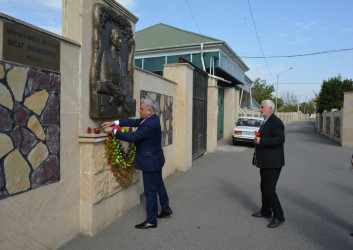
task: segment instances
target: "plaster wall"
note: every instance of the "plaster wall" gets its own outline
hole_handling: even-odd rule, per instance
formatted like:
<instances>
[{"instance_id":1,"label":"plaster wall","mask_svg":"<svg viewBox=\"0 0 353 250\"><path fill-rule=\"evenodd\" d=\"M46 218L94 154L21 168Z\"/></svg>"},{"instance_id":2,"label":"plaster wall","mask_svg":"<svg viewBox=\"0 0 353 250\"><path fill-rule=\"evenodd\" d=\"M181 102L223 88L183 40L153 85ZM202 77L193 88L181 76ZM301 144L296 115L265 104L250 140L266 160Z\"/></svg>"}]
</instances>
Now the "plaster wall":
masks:
<instances>
[{"instance_id":1,"label":"plaster wall","mask_svg":"<svg viewBox=\"0 0 353 250\"><path fill-rule=\"evenodd\" d=\"M218 95L217 80L214 78L209 78L208 81L208 92L207 113L207 151L208 153L212 153L216 152L217 148L217 137L218 105Z\"/></svg>"},{"instance_id":2,"label":"plaster wall","mask_svg":"<svg viewBox=\"0 0 353 250\"><path fill-rule=\"evenodd\" d=\"M348 92L344 93L344 103L342 127L342 146L345 147L353 148L353 92Z\"/></svg>"},{"instance_id":3,"label":"plaster wall","mask_svg":"<svg viewBox=\"0 0 353 250\"><path fill-rule=\"evenodd\" d=\"M176 83L174 99L175 113L175 126L176 134L175 138L176 146L176 154L177 156L175 162L176 169L182 171L186 171L192 167L192 125L193 85L191 84L193 81L193 67L188 64L182 63L178 64L168 64L164 65L164 69L163 73L164 77Z\"/></svg>"},{"instance_id":4,"label":"plaster wall","mask_svg":"<svg viewBox=\"0 0 353 250\"><path fill-rule=\"evenodd\" d=\"M235 117L234 110L238 108L239 107L236 102L236 90L232 88L228 88L224 90L224 139L231 139L232 137L233 130L235 123L234 124Z\"/></svg>"}]
</instances>

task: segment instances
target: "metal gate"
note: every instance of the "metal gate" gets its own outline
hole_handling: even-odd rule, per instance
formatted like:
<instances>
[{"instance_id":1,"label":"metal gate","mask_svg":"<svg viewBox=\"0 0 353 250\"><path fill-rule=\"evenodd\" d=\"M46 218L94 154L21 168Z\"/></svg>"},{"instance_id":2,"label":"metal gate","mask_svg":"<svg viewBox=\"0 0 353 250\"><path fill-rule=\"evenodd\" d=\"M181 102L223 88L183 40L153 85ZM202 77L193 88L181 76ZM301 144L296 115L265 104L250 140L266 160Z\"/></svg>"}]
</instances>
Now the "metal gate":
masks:
<instances>
[{"instance_id":1,"label":"metal gate","mask_svg":"<svg viewBox=\"0 0 353 250\"><path fill-rule=\"evenodd\" d=\"M195 67L193 75L193 118L192 149L192 155L193 159L194 159L202 155L206 152L207 134L207 101L208 81L208 77L207 73L198 68Z\"/></svg>"}]
</instances>

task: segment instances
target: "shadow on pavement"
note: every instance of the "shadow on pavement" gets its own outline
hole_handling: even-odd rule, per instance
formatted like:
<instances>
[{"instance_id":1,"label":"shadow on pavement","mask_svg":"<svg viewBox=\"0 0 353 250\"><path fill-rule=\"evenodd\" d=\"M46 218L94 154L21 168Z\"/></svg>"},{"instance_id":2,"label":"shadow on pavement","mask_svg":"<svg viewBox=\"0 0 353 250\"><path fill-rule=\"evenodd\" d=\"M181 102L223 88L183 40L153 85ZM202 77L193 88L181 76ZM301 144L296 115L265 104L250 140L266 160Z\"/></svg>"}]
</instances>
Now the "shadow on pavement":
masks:
<instances>
[{"instance_id":1,"label":"shadow on pavement","mask_svg":"<svg viewBox=\"0 0 353 250\"><path fill-rule=\"evenodd\" d=\"M248 195L240 188L233 183L231 183L223 179L220 182L222 186L223 192L229 197L234 200L235 200L245 208L251 213L255 212L259 210L259 206L252 200L251 200L249 195Z\"/></svg>"}]
</instances>

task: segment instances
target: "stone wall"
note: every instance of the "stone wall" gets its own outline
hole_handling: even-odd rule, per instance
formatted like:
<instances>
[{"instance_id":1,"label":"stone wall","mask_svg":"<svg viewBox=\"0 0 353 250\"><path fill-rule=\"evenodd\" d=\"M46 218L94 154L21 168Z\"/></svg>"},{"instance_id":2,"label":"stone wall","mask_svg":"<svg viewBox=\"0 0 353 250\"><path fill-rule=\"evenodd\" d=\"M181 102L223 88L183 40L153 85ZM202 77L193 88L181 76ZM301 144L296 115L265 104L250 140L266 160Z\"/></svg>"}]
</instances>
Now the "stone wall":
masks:
<instances>
[{"instance_id":1,"label":"stone wall","mask_svg":"<svg viewBox=\"0 0 353 250\"><path fill-rule=\"evenodd\" d=\"M326 111L320 114L317 114L316 119L316 132L317 132L341 144L342 136L341 132L342 122L342 114L343 114L342 110L333 109L329 112L326 112Z\"/></svg>"},{"instance_id":2,"label":"stone wall","mask_svg":"<svg viewBox=\"0 0 353 250\"><path fill-rule=\"evenodd\" d=\"M79 197L79 158L78 132L79 116L78 110L79 104L79 77L78 70L80 45L74 41L60 37L31 25L4 15L0 14L0 55L2 59L3 22L12 22L60 40L60 72L52 72L24 65L19 65L8 61L0 63L0 86L1 124L2 130L0 134L1 170L2 181L0 207L0 249L55 249L71 239L80 232L79 215L80 202Z\"/></svg>"},{"instance_id":3,"label":"stone wall","mask_svg":"<svg viewBox=\"0 0 353 250\"><path fill-rule=\"evenodd\" d=\"M344 106L341 110L333 109L330 111L325 111L322 113L316 113L316 132L323 135L340 144L344 147L348 147L353 148L353 135L352 137L353 129L353 92L345 92L344 95Z\"/></svg>"},{"instance_id":4,"label":"stone wall","mask_svg":"<svg viewBox=\"0 0 353 250\"><path fill-rule=\"evenodd\" d=\"M277 112L275 113L282 121L285 124L302 120L305 120L310 119L310 115L308 114L304 114L300 111L298 112ZM239 113L239 116L248 116L261 117L261 115L259 111L257 110L251 110L243 109L244 113Z\"/></svg>"},{"instance_id":5,"label":"stone wall","mask_svg":"<svg viewBox=\"0 0 353 250\"><path fill-rule=\"evenodd\" d=\"M59 138L60 130L60 74L21 65L0 61L0 199L39 187L60 180L60 142Z\"/></svg>"}]
</instances>

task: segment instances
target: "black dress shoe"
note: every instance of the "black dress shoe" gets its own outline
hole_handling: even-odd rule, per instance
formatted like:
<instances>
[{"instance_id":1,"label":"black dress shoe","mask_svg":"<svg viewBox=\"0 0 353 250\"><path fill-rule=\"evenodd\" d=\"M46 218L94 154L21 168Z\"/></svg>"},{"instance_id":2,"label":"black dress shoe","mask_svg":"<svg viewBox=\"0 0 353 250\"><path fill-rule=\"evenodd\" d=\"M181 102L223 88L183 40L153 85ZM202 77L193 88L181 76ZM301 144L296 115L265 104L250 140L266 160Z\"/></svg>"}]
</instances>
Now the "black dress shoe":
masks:
<instances>
[{"instance_id":1,"label":"black dress shoe","mask_svg":"<svg viewBox=\"0 0 353 250\"><path fill-rule=\"evenodd\" d=\"M135 228L140 229L156 228L157 226L157 224L152 224L145 221L146 222L144 222L140 224L135 225Z\"/></svg>"},{"instance_id":2,"label":"black dress shoe","mask_svg":"<svg viewBox=\"0 0 353 250\"><path fill-rule=\"evenodd\" d=\"M273 219L271 223L266 227L271 228L276 228L277 227L285 221L283 220Z\"/></svg>"},{"instance_id":3,"label":"black dress shoe","mask_svg":"<svg viewBox=\"0 0 353 250\"><path fill-rule=\"evenodd\" d=\"M263 215L261 211L260 212L254 213L251 215L254 217L260 217L271 218L271 215Z\"/></svg>"},{"instance_id":4,"label":"black dress shoe","mask_svg":"<svg viewBox=\"0 0 353 250\"><path fill-rule=\"evenodd\" d=\"M163 218L171 216L173 213L171 210L168 212L162 212L156 217L159 218Z\"/></svg>"},{"instance_id":5,"label":"black dress shoe","mask_svg":"<svg viewBox=\"0 0 353 250\"><path fill-rule=\"evenodd\" d=\"M349 234L352 236L353 236L353 233Z\"/></svg>"}]
</instances>

